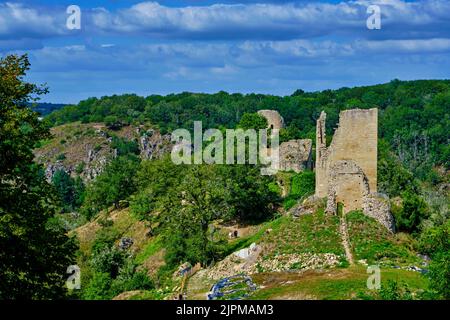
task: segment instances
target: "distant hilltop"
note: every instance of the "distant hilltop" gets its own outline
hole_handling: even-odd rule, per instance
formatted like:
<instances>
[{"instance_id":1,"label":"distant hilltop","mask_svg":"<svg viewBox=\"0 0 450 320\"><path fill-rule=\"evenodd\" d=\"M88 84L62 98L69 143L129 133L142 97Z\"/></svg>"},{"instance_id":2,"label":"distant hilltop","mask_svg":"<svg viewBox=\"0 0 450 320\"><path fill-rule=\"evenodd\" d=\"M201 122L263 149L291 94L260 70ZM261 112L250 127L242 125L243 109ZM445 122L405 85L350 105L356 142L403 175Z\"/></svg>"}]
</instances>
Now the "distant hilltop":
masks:
<instances>
[{"instance_id":1,"label":"distant hilltop","mask_svg":"<svg viewBox=\"0 0 450 320\"><path fill-rule=\"evenodd\" d=\"M45 116L56 110L60 109L66 106L67 106L67 104L63 104L45 103L36 103L38 104L34 104L34 106L30 105L34 111L38 112L41 116Z\"/></svg>"}]
</instances>

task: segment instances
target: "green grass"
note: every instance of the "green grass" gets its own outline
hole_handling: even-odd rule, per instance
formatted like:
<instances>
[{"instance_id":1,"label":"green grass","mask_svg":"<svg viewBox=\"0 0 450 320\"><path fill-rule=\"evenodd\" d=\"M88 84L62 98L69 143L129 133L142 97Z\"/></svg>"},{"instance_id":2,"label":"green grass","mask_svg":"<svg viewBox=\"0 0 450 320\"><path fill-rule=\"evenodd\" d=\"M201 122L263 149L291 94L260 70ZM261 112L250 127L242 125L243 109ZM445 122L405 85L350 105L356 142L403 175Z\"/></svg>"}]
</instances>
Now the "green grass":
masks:
<instances>
[{"instance_id":1,"label":"green grass","mask_svg":"<svg viewBox=\"0 0 450 320\"><path fill-rule=\"evenodd\" d=\"M161 240L160 237L157 237L149 243L136 255L135 260L136 264L141 264L147 259L151 256L155 254L160 250L162 249L163 245Z\"/></svg>"},{"instance_id":2,"label":"green grass","mask_svg":"<svg viewBox=\"0 0 450 320\"><path fill-rule=\"evenodd\" d=\"M270 221L263 223L259 229L255 234L245 237L240 238L232 241L228 244L227 250L227 254L230 254L238 250L248 247L253 243L260 243L267 229L272 229L272 232L279 229L286 221L289 217L283 216Z\"/></svg>"},{"instance_id":3,"label":"green grass","mask_svg":"<svg viewBox=\"0 0 450 320\"><path fill-rule=\"evenodd\" d=\"M420 263L420 259L407 247L398 241L397 236L392 234L383 226L373 219L366 216L360 211L355 211L347 214L348 231L352 250L354 256L357 260L364 259L370 264L379 263L386 265L401 265L416 264Z\"/></svg>"},{"instance_id":4,"label":"green grass","mask_svg":"<svg viewBox=\"0 0 450 320\"><path fill-rule=\"evenodd\" d=\"M339 218L335 216L325 214L322 209L314 214L302 216L298 218L294 218L290 216L283 217L278 228L274 229L263 241L272 247L271 252L272 255L298 253L333 253L337 255L344 255L345 253L341 243L341 239L339 233Z\"/></svg>"},{"instance_id":5,"label":"green grass","mask_svg":"<svg viewBox=\"0 0 450 320\"><path fill-rule=\"evenodd\" d=\"M369 275L364 267L360 266L356 266L348 269L337 269L324 273L312 272L305 275L298 275L296 279L291 275L278 274L278 278L272 274L266 274L256 275L254 279L259 285L264 284L270 279L269 285L264 288L259 290L252 295L251 299L267 299L286 298L333 300L357 299L361 292L370 292L367 288L367 279ZM389 280L393 280L407 284L410 289L414 292L426 289L428 285L427 279L417 272L395 269L385 268L381 268L381 281L382 285L386 284ZM293 283L285 285L287 279Z\"/></svg>"}]
</instances>

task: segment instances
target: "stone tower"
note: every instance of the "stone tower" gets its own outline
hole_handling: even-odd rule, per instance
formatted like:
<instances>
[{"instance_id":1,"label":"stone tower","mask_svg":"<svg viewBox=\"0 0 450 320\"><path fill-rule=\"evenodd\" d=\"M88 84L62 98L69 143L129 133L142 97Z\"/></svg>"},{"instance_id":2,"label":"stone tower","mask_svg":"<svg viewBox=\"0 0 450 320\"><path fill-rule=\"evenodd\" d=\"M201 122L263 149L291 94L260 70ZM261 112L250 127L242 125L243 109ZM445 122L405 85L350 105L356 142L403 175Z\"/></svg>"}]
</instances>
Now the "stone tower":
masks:
<instances>
[{"instance_id":1,"label":"stone tower","mask_svg":"<svg viewBox=\"0 0 450 320\"><path fill-rule=\"evenodd\" d=\"M282 171L289 171L300 172L306 169L312 169L312 139L294 139L281 143L279 147L279 169ZM261 110L257 113L266 118L268 125L268 129L280 129L284 128L284 120L278 112L274 110Z\"/></svg>"},{"instance_id":2,"label":"stone tower","mask_svg":"<svg viewBox=\"0 0 450 320\"><path fill-rule=\"evenodd\" d=\"M257 113L267 119L269 129L282 129L284 126L284 120L278 112L274 110L259 110Z\"/></svg>"},{"instance_id":3,"label":"stone tower","mask_svg":"<svg viewBox=\"0 0 450 320\"><path fill-rule=\"evenodd\" d=\"M316 134L316 196L321 198L328 197L327 211L335 211L336 202L343 203L345 212L357 209L362 209L364 205L364 199L371 193L377 193L377 125L378 121L377 108L373 109L355 109L342 111L339 116L339 124L334 134L331 144L327 148L325 132L326 115L323 111L317 121Z\"/></svg>"}]
</instances>

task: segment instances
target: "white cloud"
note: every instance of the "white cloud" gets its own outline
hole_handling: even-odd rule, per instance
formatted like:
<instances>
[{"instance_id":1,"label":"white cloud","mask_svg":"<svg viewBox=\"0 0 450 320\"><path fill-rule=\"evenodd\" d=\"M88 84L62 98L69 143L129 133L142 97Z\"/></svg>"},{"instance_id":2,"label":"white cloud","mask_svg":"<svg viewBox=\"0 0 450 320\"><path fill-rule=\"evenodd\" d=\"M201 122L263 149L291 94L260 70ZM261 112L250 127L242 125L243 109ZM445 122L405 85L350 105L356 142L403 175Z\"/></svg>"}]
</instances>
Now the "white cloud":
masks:
<instances>
[{"instance_id":1,"label":"white cloud","mask_svg":"<svg viewBox=\"0 0 450 320\"><path fill-rule=\"evenodd\" d=\"M0 3L0 39L12 39L19 40L25 38L43 38L62 35L65 34L64 25L65 27L65 16L61 15L55 15L48 11L43 12L38 10L37 8L27 7L23 4L6 2L7 3Z\"/></svg>"},{"instance_id":2,"label":"white cloud","mask_svg":"<svg viewBox=\"0 0 450 320\"><path fill-rule=\"evenodd\" d=\"M92 24L103 32L147 35L165 38L240 39L284 39L307 38L332 34L387 38L437 37L439 33L450 32L450 17L443 12L450 12L450 0L423 0L416 2L407 2L399 0L387 0L371 1L362 0L332 4L328 3L284 4L240 4L230 5L218 4L209 6L187 7L176 8L163 6L155 2L145 2L114 12L103 9L92 12ZM380 4L382 17L382 30L366 33L367 7L372 4Z\"/></svg>"}]
</instances>

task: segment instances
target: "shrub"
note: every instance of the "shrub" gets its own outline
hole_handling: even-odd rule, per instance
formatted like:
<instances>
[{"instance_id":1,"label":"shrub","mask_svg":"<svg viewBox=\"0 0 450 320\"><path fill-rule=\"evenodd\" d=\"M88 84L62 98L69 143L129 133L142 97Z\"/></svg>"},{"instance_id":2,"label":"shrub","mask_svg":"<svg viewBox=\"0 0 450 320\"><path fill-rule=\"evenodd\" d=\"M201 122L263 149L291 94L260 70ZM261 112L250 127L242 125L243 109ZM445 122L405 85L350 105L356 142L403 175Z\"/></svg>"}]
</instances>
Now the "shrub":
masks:
<instances>
[{"instance_id":1,"label":"shrub","mask_svg":"<svg viewBox=\"0 0 450 320\"><path fill-rule=\"evenodd\" d=\"M292 177L290 195L291 196L297 199L303 198L310 195L314 193L315 185L315 175L313 171L304 171L297 174Z\"/></svg>"},{"instance_id":2,"label":"shrub","mask_svg":"<svg viewBox=\"0 0 450 320\"><path fill-rule=\"evenodd\" d=\"M402 195L403 201L402 207L394 211L393 212L396 222L396 226L399 231L413 232L417 232L422 221L429 216L429 212L428 207L426 203L423 198L416 194L408 192L404 192Z\"/></svg>"}]
</instances>

